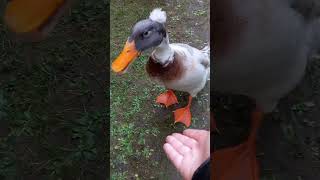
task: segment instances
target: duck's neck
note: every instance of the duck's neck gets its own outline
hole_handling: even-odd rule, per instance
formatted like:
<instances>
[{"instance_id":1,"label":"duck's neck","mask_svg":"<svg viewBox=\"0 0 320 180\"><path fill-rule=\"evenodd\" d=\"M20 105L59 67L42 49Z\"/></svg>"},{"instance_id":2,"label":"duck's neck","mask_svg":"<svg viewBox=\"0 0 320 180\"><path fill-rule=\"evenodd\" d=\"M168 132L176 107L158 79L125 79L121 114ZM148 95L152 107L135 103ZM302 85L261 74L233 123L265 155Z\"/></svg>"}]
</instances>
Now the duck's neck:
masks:
<instances>
[{"instance_id":1,"label":"duck's neck","mask_svg":"<svg viewBox=\"0 0 320 180\"><path fill-rule=\"evenodd\" d=\"M168 34L163 40L160 45L156 47L154 51L152 52L152 56L155 61L163 65L164 66L166 66L172 62L174 58L173 59L174 53L173 49L169 46L169 41Z\"/></svg>"}]
</instances>

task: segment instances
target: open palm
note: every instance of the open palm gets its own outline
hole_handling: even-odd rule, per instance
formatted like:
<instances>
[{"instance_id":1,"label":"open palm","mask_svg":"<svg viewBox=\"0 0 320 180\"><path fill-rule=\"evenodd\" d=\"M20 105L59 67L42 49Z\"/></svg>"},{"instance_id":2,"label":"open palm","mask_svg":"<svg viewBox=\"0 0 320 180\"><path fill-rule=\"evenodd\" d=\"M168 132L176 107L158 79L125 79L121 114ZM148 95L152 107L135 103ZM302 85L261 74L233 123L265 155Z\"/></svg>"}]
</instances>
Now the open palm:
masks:
<instances>
[{"instance_id":1,"label":"open palm","mask_svg":"<svg viewBox=\"0 0 320 180\"><path fill-rule=\"evenodd\" d=\"M190 180L197 169L205 160L209 158L210 154L210 133L204 130L186 129L182 134L178 133L174 133L166 137L166 142L163 147L167 155L167 156L185 180Z\"/></svg>"}]
</instances>

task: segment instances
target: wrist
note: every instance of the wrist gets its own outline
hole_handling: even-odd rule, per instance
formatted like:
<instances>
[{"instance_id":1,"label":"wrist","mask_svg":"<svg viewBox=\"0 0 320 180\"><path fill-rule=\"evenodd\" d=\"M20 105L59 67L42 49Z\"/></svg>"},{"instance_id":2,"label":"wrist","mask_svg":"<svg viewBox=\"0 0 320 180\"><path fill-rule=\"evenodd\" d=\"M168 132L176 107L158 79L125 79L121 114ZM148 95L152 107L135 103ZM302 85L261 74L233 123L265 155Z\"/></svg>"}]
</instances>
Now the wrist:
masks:
<instances>
[{"instance_id":1,"label":"wrist","mask_svg":"<svg viewBox=\"0 0 320 180\"><path fill-rule=\"evenodd\" d=\"M192 180L204 180L208 179L209 180L210 178L210 157L202 163L194 173L192 177Z\"/></svg>"}]
</instances>

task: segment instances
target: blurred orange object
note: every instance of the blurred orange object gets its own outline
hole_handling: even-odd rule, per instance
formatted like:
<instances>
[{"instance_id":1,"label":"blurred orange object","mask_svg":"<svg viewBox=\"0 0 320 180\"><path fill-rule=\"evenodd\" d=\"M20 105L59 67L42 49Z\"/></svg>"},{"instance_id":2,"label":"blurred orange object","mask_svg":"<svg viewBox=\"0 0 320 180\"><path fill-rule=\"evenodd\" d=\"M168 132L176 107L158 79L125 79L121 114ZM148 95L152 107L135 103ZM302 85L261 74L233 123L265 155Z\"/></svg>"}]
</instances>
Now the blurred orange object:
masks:
<instances>
[{"instance_id":1,"label":"blurred orange object","mask_svg":"<svg viewBox=\"0 0 320 180\"><path fill-rule=\"evenodd\" d=\"M27 0L29 1L21 0L12 0L8 2L7 7L5 13L5 21L9 27L13 32L19 33L23 33L30 32L37 29L43 25L54 13L64 4L65 0Z\"/></svg>"},{"instance_id":2,"label":"blurred orange object","mask_svg":"<svg viewBox=\"0 0 320 180\"><path fill-rule=\"evenodd\" d=\"M257 131L259 128L263 117L263 113L259 110L252 112L251 123L251 131L247 141L237 146L218 150L214 151L211 157L212 167L211 179L216 180L259 180L259 168L256 157L256 139Z\"/></svg>"}]
</instances>

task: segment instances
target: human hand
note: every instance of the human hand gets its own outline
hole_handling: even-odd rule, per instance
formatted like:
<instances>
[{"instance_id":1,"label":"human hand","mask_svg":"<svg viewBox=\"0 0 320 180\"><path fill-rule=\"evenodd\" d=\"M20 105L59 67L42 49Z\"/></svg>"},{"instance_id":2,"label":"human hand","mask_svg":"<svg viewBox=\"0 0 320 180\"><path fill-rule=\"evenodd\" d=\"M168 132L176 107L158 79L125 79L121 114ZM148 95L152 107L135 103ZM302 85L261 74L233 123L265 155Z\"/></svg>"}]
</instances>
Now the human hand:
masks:
<instances>
[{"instance_id":1,"label":"human hand","mask_svg":"<svg viewBox=\"0 0 320 180\"><path fill-rule=\"evenodd\" d=\"M174 133L166 137L166 142L163 147L166 154L169 159L177 169L184 179L185 180L191 180L194 173L204 161L208 159L210 155L210 132L204 130L188 129L181 134L179 133Z\"/></svg>"}]
</instances>

